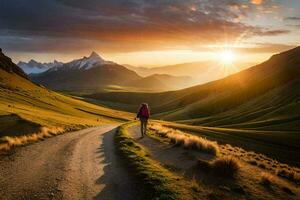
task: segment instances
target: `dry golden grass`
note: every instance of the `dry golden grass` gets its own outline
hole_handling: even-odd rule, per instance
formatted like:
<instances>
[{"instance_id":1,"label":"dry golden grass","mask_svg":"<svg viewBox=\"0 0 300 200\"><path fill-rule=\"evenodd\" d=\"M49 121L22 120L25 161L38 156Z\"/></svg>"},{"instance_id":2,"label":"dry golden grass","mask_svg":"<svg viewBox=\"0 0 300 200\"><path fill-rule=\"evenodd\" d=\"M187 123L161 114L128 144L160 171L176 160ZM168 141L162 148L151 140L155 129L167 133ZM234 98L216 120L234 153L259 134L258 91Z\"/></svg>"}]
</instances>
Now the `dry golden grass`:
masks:
<instances>
[{"instance_id":1,"label":"dry golden grass","mask_svg":"<svg viewBox=\"0 0 300 200\"><path fill-rule=\"evenodd\" d=\"M221 176L226 177L234 177L238 172L241 166L241 165L240 161L232 157L228 156L226 157L217 158L216 160L212 161L211 166L214 172L215 173Z\"/></svg>"},{"instance_id":2,"label":"dry golden grass","mask_svg":"<svg viewBox=\"0 0 300 200\"><path fill-rule=\"evenodd\" d=\"M239 159L234 159L238 164L237 171L242 170L244 164L247 165L247 163L251 165L259 170L257 174L262 173L261 177L257 181L263 185L268 185L268 181L271 182L271 185L276 185L280 188L287 193L292 194L289 190L289 188L294 188L292 187L284 181L287 181L293 184L300 185L300 169L295 167L290 166L286 164L283 164L265 155L261 154L251 151L247 151L239 147L235 147L228 144L225 145L217 145L219 154L218 157L221 159L226 159L234 157ZM154 131L158 136L168 138L174 143L187 148L195 148L195 143L190 140L187 143L186 136L194 137L195 136L174 129L163 126L158 123L154 123L150 125L150 129ZM213 169L213 163L218 161L208 161L199 159L197 164L198 168L204 171L208 171L212 172L225 170L232 171L227 169L228 165L230 166L235 161L227 163L223 161L219 161L218 160L219 164L215 166L223 166L218 168ZM173 133L176 137L170 137ZM283 189L285 185L288 189Z\"/></svg>"},{"instance_id":3,"label":"dry golden grass","mask_svg":"<svg viewBox=\"0 0 300 200\"><path fill-rule=\"evenodd\" d=\"M150 129L156 132L160 137L164 137L169 138L171 143L176 145L181 146L187 149L190 149L202 151L209 153L213 155L218 155L219 153L219 148L217 143L198 136L195 136L183 133L183 132L169 128L164 127L160 125L154 124L150 124Z\"/></svg>"},{"instance_id":4,"label":"dry golden grass","mask_svg":"<svg viewBox=\"0 0 300 200\"><path fill-rule=\"evenodd\" d=\"M194 175L193 177L190 181L190 185L192 190L196 192L201 192L202 190L202 188L200 187L198 182L196 178L195 177Z\"/></svg>"},{"instance_id":5,"label":"dry golden grass","mask_svg":"<svg viewBox=\"0 0 300 200\"><path fill-rule=\"evenodd\" d=\"M272 174L266 172L262 172L261 175L260 183L264 186L270 188L272 186L276 186L280 188L281 188L281 190L290 195L295 195L295 194L291 188L290 185L279 179L279 178Z\"/></svg>"},{"instance_id":6,"label":"dry golden grass","mask_svg":"<svg viewBox=\"0 0 300 200\"><path fill-rule=\"evenodd\" d=\"M0 146L0 150L9 150L13 147L20 146L24 145L28 143L34 142L47 138L64 133L66 131L62 128L58 128L52 127L50 128L46 127L42 127L39 132L27 135L20 136L16 137L12 137L8 136L3 137L1 142L2 142Z\"/></svg>"},{"instance_id":7,"label":"dry golden grass","mask_svg":"<svg viewBox=\"0 0 300 200\"><path fill-rule=\"evenodd\" d=\"M269 187L275 183L276 181L274 177L274 176L269 173L265 172L262 172L261 175L260 183L265 186L268 187Z\"/></svg>"},{"instance_id":8,"label":"dry golden grass","mask_svg":"<svg viewBox=\"0 0 300 200\"><path fill-rule=\"evenodd\" d=\"M199 168L204 171L211 171L215 174L219 176L230 178L234 177L238 172L242 166L239 160L229 156L224 157L218 158L212 161L208 161L200 159L198 160L198 164L197 162Z\"/></svg>"},{"instance_id":9,"label":"dry golden grass","mask_svg":"<svg viewBox=\"0 0 300 200\"><path fill-rule=\"evenodd\" d=\"M168 133L167 135L170 139L173 144L181 146L187 149L190 149L202 151L215 155L218 155L219 151L217 143L210 141L200 137L195 136L191 136L183 134L177 133Z\"/></svg>"},{"instance_id":10,"label":"dry golden grass","mask_svg":"<svg viewBox=\"0 0 300 200\"><path fill-rule=\"evenodd\" d=\"M220 150L222 155L229 155L238 157L241 160L248 163L253 166L256 166L274 175L287 180L298 185L300 185L300 170L299 168L290 166L286 164L283 164L271 158L270 158L265 155L256 153L251 151L246 151L241 148L237 147L232 147L231 145L225 144L227 145L219 145Z\"/></svg>"}]
</instances>

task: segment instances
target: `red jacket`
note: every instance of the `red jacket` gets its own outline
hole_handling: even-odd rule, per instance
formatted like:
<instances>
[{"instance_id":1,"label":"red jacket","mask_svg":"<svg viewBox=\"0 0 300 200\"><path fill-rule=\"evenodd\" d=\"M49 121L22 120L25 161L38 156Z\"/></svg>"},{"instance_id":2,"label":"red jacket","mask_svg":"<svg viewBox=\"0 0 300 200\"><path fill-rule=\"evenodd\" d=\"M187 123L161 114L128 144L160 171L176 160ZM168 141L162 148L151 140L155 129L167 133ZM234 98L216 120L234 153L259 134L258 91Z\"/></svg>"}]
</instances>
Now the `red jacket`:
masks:
<instances>
[{"instance_id":1,"label":"red jacket","mask_svg":"<svg viewBox=\"0 0 300 200\"><path fill-rule=\"evenodd\" d=\"M148 119L150 116L150 111L149 107L145 104L142 104L140 108L138 113L137 114L137 118L144 118Z\"/></svg>"}]
</instances>

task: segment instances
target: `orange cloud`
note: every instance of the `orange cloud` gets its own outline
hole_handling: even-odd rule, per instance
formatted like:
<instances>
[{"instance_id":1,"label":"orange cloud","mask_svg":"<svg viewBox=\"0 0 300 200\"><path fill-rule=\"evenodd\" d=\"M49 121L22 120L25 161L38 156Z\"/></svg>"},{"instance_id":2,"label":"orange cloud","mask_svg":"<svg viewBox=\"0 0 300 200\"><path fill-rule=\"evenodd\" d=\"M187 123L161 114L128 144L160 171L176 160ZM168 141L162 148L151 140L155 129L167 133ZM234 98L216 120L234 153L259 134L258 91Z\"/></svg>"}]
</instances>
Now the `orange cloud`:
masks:
<instances>
[{"instance_id":1,"label":"orange cloud","mask_svg":"<svg viewBox=\"0 0 300 200\"><path fill-rule=\"evenodd\" d=\"M259 5L263 3L263 0L251 0L251 3L257 5Z\"/></svg>"}]
</instances>

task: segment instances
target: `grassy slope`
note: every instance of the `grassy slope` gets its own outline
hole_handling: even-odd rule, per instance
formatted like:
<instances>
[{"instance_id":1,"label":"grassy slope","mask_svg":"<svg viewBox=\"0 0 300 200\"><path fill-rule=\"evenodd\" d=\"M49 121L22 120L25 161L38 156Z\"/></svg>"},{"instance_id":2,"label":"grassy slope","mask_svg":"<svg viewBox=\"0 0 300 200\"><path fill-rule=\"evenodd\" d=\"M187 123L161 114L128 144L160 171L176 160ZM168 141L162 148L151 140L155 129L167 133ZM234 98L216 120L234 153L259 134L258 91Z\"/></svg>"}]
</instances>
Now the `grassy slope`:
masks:
<instances>
[{"instance_id":1,"label":"grassy slope","mask_svg":"<svg viewBox=\"0 0 300 200\"><path fill-rule=\"evenodd\" d=\"M300 89L298 86L300 83L300 79L298 79L266 92L265 94L253 98L246 102L232 109L209 116L210 117L205 116L191 120L185 120L186 123L198 124L212 126L216 126L252 128L260 128L272 126L275 126L286 123L290 123L294 121L299 121L299 114L298 110L300 103ZM202 103L198 103L186 107L186 110L193 109L197 110L197 106ZM295 129L296 127L287 126L285 130ZM176 112L175 112L169 115L176 115ZM221 105L215 105L221 108L222 102Z\"/></svg>"},{"instance_id":2,"label":"grassy slope","mask_svg":"<svg viewBox=\"0 0 300 200\"><path fill-rule=\"evenodd\" d=\"M127 124L120 127L119 131L115 139L118 151L123 158L127 165L135 176L141 190L142 199L193 199L193 195L189 186L189 184L180 177L174 174L162 166L156 161L150 158L148 154L144 148L138 144L128 135L127 130L128 127L134 124Z\"/></svg>"},{"instance_id":3,"label":"grassy slope","mask_svg":"<svg viewBox=\"0 0 300 200\"><path fill-rule=\"evenodd\" d=\"M92 126L110 122L123 121L131 116L127 113L113 110L91 104L69 97L63 95L38 86L27 80L13 73L9 73L1 69L0 70L0 136L27 134L37 131L40 127L59 127L65 129L72 129L84 126ZM22 123L22 126L15 126L21 123Z\"/></svg>"},{"instance_id":4,"label":"grassy slope","mask_svg":"<svg viewBox=\"0 0 300 200\"><path fill-rule=\"evenodd\" d=\"M170 120L194 120L194 124L202 124L203 118L214 117L210 120L205 121L215 122L220 114L230 112L227 116L238 118L243 113L248 112L246 117L243 116L244 119L240 119L237 123L248 122L256 118L262 120L264 115L270 115L267 119L278 117L275 112L279 109L294 103L298 103L300 99L300 91L298 86L300 82L300 47L274 56L266 62L220 80L182 90L162 93L131 93L125 92L101 94L91 96L102 101L107 101L120 103L121 108L126 107L126 104L132 105L147 102L150 104L152 112L158 118ZM220 125L228 125L232 124L230 119L228 122L220 123ZM220 118L224 119L227 115L221 115Z\"/></svg>"}]
</instances>

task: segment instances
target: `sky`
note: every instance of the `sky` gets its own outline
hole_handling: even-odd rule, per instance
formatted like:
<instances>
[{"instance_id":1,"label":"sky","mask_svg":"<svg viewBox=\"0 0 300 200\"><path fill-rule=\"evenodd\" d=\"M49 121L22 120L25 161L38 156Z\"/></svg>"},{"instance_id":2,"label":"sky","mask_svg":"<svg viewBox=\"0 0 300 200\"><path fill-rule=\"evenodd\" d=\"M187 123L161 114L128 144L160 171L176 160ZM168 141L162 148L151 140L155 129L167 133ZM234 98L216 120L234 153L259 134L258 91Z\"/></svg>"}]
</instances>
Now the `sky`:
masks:
<instances>
[{"instance_id":1,"label":"sky","mask_svg":"<svg viewBox=\"0 0 300 200\"><path fill-rule=\"evenodd\" d=\"M155 66L179 63L218 59L221 50L228 49L234 53L237 61L253 63L261 62L274 54L300 45L300 0L165 0L28 0L0 0L0 48L16 62L33 59L43 62L53 61L55 59L64 62L90 54L90 52L95 51L105 58L119 63L143 66Z\"/></svg>"}]
</instances>

